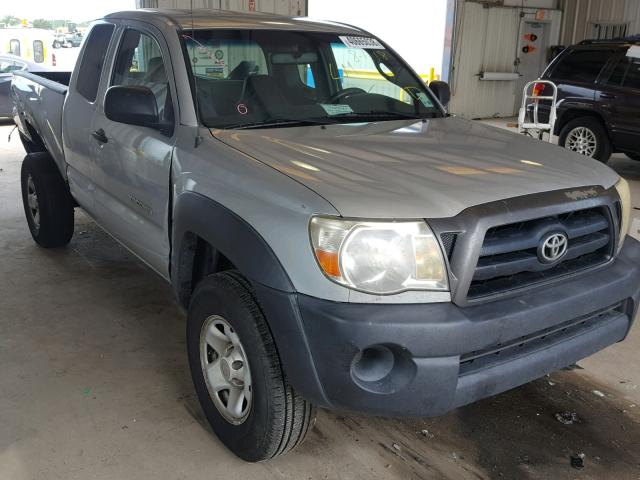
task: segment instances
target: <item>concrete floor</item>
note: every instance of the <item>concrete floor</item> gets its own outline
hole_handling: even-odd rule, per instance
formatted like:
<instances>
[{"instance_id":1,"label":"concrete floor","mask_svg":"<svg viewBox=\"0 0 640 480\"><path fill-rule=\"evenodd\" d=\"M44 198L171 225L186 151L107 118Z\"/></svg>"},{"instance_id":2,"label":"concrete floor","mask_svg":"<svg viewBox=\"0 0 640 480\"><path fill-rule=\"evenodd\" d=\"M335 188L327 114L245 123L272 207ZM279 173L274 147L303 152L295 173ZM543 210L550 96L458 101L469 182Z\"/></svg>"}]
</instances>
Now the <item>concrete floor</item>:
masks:
<instances>
[{"instance_id":1,"label":"concrete floor","mask_svg":"<svg viewBox=\"0 0 640 480\"><path fill-rule=\"evenodd\" d=\"M80 212L76 213L76 234L68 248L54 251L41 250L32 242L25 223L19 192L19 168L24 154L16 135L10 143L6 141L11 125L0 126L0 400L0 480L55 479L400 479L442 478L447 479L521 478L534 479L640 479L640 380L640 328L635 329L628 340L580 363L581 369L562 371L504 394L429 420L395 420L320 412L317 424L300 450L267 464L248 465L233 457L211 433L202 416L189 377L184 344L184 317L173 301L170 289ZM632 181L635 205L640 205L640 164L618 157L610 164ZM582 421L565 426L555 419L556 412L576 412ZM570 467L570 454L585 452L585 468L580 472Z\"/></svg>"}]
</instances>

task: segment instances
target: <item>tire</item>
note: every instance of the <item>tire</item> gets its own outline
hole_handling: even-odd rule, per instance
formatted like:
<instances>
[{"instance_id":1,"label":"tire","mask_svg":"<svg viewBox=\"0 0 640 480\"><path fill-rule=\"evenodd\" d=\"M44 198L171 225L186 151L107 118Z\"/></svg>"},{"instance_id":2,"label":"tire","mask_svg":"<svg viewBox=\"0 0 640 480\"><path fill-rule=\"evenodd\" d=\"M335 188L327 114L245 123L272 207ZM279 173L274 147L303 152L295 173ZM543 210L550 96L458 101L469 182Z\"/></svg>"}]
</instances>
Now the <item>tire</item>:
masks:
<instances>
[{"instance_id":1,"label":"tire","mask_svg":"<svg viewBox=\"0 0 640 480\"><path fill-rule=\"evenodd\" d=\"M74 228L74 202L67 185L58 170L51 156L45 152L28 154L23 161L21 172L21 178L22 196L26 219L33 239L39 245L45 248L55 248L67 245L72 237Z\"/></svg>"},{"instance_id":2,"label":"tire","mask_svg":"<svg viewBox=\"0 0 640 480\"><path fill-rule=\"evenodd\" d=\"M634 160L640 161L640 153L625 153L626 156L631 159Z\"/></svg>"},{"instance_id":3,"label":"tire","mask_svg":"<svg viewBox=\"0 0 640 480\"><path fill-rule=\"evenodd\" d=\"M559 136L559 145L575 152L595 159L603 163L608 161L612 153L612 149L611 144L604 126L598 119L588 116L584 116L569 121L562 129Z\"/></svg>"},{"instance_id":4,"label":"tire","mask_svg":"<svg viewBox=\"0 0 640 480\"><path fill-rule=\"evenodd\" d=\"M206 417L216 435L235 455L249 462L265 461L287 452L301 444L315 419L315 407L295 392L285 377L271 332L248 281L234 270L209 276L197 286L190 303L187 325L187 350L192 377L199 400ZM232 395L232 390L242 390L243 399L235 403L238 407L230 414L230 398L239 398L239 394ZM221 337L227 337L230 343L222 343ZM225 389L221 386L226 382L231 388ZM241 372L242 381L238 381L237 373ZM227 353L218 356L217 349ZM212 387L215 382L219 384L217 388ZM214 335L206 334L213 331Z\"/></svg>"},{"instance_id":5,"label":"tire","mask_svg":"<svg viewBox=\"0 0 640 480\"><path fill-rule=\"evenodd\" d=\"M62 46L61 45L59 41L54 41L53 43L53 47L54 49L58 49Z\"/></svg>"}]
</instances>

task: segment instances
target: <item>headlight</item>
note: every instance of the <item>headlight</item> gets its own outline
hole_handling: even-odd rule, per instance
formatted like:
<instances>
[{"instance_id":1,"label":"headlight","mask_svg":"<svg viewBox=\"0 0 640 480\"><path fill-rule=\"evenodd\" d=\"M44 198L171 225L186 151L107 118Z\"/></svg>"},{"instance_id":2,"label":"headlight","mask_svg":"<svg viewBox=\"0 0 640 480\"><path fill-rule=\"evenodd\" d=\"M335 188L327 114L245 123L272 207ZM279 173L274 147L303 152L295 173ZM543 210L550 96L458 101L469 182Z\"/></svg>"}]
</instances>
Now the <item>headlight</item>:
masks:
<instances>
[{"instance_id":1,"label":"headlight","mask_svg":"<svg viewBox=\"0 0 640 480\"><path fill-rule=\"evenodd\" d=\"M388 222L348 220L326 217L313 217L310 224L311 241L317 261L323 272L332 280L353 289L373 294L391 294L409 290L448 290L448 284L445 264L441 249L433 233L424 221L410 221Z\"/></svg>"},{"instance_id":2,"label":"headlight","mask_svg":"<svg viewBox=\"0 0 640 480\"><path fill-rule=\"evenodd\" d=\"M621 201L621 223L618 250L620 249L629 230L630 225L631 205L631 201L629 185L625 179L621 178L615 186L616 189Z\"/></svg>"}]
</instances>

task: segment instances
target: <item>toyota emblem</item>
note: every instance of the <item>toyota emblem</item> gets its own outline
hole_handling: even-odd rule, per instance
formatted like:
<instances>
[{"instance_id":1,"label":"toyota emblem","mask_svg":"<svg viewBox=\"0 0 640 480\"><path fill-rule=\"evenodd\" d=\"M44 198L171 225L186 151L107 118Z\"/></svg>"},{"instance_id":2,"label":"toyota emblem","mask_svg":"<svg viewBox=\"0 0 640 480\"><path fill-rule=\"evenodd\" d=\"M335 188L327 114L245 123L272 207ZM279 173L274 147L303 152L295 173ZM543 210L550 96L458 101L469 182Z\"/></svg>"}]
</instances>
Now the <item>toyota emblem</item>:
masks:
<instances>
[{"instance_id":1,"label":"toyota emblem","mask_svg":"<svg viewBox=\"0 0 640 480\"><path fill-rule=\"evenodd\" d=\"M541 262L549 264L550 263L555 263L562 259L566 255L568 248L568 238L565 233L555 232L544 237L541 241L538 248L538 256Z\"/></svg>"}]
</instances>

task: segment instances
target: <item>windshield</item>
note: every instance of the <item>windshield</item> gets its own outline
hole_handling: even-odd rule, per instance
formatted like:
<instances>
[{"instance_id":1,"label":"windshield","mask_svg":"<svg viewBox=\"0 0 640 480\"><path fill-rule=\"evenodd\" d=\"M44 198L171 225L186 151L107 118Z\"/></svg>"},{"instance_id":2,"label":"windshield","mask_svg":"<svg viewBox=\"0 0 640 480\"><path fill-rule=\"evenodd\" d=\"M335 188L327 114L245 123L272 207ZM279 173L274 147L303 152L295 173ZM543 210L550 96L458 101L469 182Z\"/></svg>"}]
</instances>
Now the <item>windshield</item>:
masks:
<instances>
[{"instance_id":1,"label":"windshield","mask_svg":"<svg viewBox=\"0 0 640 480\"><path fill-rule=\"evenodd\" d=\"M199 111L202 123L210 128L252 128L392 120L407 118L415 119L442 116L442 112L421 80L407 68L406 64L374 38L366 36L351 36L332 33L296 32L277 30L213 30L184 31L181 36L193 77Z\"/></svg>"}]
</instances>

